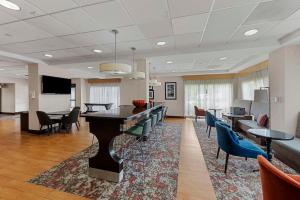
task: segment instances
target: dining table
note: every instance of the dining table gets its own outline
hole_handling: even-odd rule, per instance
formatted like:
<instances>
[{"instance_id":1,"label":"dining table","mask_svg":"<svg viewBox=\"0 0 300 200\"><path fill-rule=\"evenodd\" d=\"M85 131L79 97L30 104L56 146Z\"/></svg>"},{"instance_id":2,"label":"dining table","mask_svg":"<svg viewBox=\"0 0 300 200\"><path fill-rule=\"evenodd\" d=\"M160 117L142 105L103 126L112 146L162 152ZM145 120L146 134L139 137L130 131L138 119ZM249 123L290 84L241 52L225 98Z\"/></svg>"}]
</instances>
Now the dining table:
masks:
<instances>
[{"instance_id":1,"label":"dining table","mask_svg":"<svg viewBox=\"0 0 300 200\"><path fill-rule=\"evenodd\" d=\"M60 111L50 112L46 113L50 116L57 116L55 117L60 116L61 119L63 119L70 114L71 111L66 110L64 111ZM65 124L63 122L61 128L61 129L65 130L66 128Z\"/></svg>"},{"instance_id":2,"label":"dining table","mask_svg":"<svg viewBox=\"0 0 300 200\"><path fill-rule=\"evenodd\" d=\"M293 140L294 138L295 137L291 134L285 132L269 129L249 129L248 132L256 137L265 138L266 144L266 150L268 159L271 163L272 159L272 147L271 149L272 140Z\"/></svg>"}]
</instances>

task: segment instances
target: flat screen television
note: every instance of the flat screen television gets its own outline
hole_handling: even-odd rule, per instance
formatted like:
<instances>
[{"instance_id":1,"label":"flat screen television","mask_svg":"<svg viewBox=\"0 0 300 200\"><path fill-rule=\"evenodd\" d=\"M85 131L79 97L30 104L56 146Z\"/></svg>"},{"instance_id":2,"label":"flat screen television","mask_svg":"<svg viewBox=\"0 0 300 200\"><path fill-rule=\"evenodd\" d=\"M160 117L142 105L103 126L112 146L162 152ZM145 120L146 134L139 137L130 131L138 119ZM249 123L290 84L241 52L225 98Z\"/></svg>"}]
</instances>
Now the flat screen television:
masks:
<instances>
[{"instance_id":1,"label":"flat screen television","mask_svg":"<svg viewBox=\"0 0 300 200\"><path fill-rule=\"evenodd\" d=\"M43 94L71 94L71 79L60 78L56 77L46 76L42 76L42 86L41 90Z\"/></svg>"}]
</instances>

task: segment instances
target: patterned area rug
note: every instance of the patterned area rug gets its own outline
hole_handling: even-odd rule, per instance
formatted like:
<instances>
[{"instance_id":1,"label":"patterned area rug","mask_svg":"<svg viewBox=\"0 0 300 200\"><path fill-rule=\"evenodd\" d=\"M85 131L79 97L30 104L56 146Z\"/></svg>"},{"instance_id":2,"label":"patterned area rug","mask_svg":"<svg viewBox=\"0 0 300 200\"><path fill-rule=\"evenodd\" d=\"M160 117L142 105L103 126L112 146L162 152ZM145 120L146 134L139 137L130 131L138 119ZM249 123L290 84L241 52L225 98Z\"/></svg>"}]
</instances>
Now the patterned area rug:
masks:
<instances>
[{"instance_id":1,"label":"patterned area rug","mask_svg":"<svg viewBox=\"0 0 300 200\"><path fill-rule=\"evenodd\" d=\"M88 176L88 158L93 156L96 152L98 148L98 143L63 162L49 170L30 180L29 182L85 197L92 199L133 199L137 200L141 199L150 200L160 199L165 200L171 199L176 199L180 144L181 131L182 127L177 124L165 123L162 127L156 130L157 135L160 135L159 140L155 140L154 134L142 147L145 154L150 157L143 164L135 160L141 160L141 153L138 144L130 145L136 139L126 135L115 138L114 148L122 155L126 158L132 158L124 160L124 178L122 182L116 183L106 181ZM126 142L126 151L122 151L124 146Z\"/></svg>"},{"instance_id":2,"label":"patterned area rug","mask_svg":"<svg viewBox=\"0 0 300 200\"><path fill-rule=\"evenodd\" d=\"M227 174L224 173L225 159L226 154L221 149L218 160L216 159L217 149L217 144L216 131L212 127L211 136L209 139L206 131L206 126L204 121L198 122L194 122L194 125L199 142L201 146L204 157L216 195L217 199L228 200L238 199L249 200L258 199L262 199L262 195L259 172L253 172L253 170L259 169L259 167L256 159L248 159L246 162L245 158L238 157L232 156L229 157L228 165ZM293 174L297 174L294 170L290 168L275 158L273 158L272 163L277 167L285 172Z\"/></svg>"}]
</instances>

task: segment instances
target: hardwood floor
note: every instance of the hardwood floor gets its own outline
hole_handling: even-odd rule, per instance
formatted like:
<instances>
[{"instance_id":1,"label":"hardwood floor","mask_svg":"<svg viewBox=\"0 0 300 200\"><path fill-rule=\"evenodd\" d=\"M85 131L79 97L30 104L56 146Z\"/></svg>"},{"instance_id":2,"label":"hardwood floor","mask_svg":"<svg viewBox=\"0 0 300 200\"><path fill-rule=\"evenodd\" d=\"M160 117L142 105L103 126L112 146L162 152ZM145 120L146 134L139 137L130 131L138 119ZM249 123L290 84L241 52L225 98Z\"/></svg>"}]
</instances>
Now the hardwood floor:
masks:
<instances>
[{"instance_id":1,"label":"hardwood floor","mask_svg":"<svg viewBox=\"0 0 300 200\"><path fill-rule=\"evenodd\" d=\"M72 134L58 133L49 136L43 135L38 136L23 132L21 133L19 129L19 118L0 120L0 199L13 200L20 199L24 200L28 199L33 200L37 199L48 200L59 200L57 199L69 200L86 199L81 197L25 182L33 177L65 160L75 154L90 146L92 140L92 136L88 131L88 124L82 120L80 131L73 129ZM182 123L184 127L182 133L178 187L178 199L182 199L186 200L191 199L215 199L214 193L198 141L197 140L191 120L179 119L168 119L167 121L171 122Z\"/></svg>"}]
</instances>

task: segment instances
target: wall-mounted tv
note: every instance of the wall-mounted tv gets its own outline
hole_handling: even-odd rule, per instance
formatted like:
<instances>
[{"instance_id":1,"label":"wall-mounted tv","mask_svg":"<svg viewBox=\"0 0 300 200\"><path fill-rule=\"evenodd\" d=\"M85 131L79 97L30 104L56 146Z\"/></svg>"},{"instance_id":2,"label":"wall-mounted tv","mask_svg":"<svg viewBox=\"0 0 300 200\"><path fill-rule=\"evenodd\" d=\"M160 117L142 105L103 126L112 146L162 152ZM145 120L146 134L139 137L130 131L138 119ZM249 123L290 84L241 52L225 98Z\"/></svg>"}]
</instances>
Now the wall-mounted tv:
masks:
<instances>
[{"instance_id":1,"label":"wall-mounted tv","mask_svg":"<svg viewBox=\"0 0 300 200\"><path fill-rule=\"evenodd\" d=\"M60 78L56 77L46 76L42 76L42 86L41 90L43 94L71 94L71 79Z\"/></svg>"}]
</instances>

